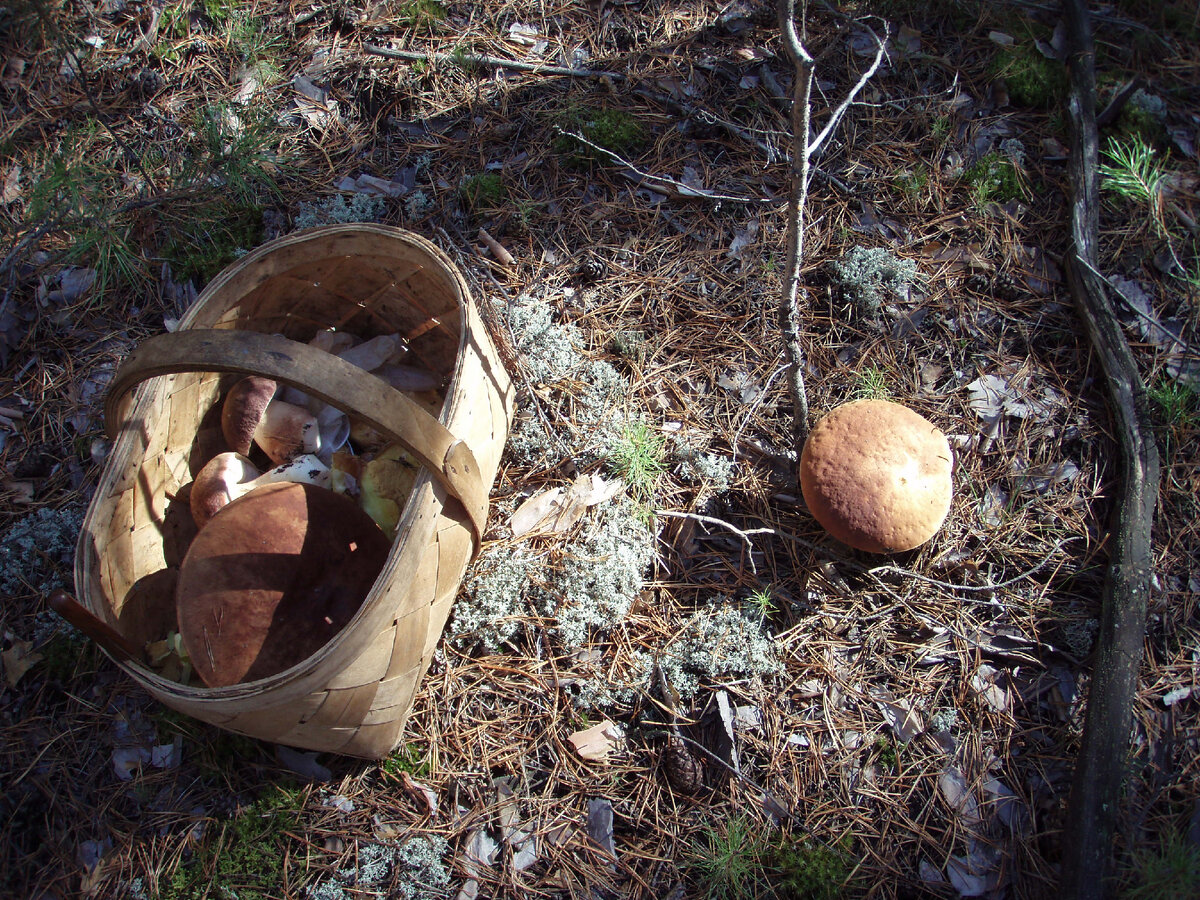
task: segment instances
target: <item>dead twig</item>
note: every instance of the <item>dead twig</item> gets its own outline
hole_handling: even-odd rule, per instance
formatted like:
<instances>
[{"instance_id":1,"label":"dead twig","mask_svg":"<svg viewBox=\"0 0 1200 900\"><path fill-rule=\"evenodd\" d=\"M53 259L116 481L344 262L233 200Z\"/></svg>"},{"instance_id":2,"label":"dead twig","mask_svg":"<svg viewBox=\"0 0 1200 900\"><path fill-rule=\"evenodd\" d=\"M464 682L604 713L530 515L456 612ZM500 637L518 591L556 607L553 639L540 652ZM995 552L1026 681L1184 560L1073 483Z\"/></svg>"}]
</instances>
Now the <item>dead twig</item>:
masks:
<instances>
[{"instance_id":1,"label":"dead twig","mask_svg":"<svg viewBox=\"0 0 1200 900\"><path fill-rule=\"evenodd\" d=\"M732 532L742 540L746 547L746 553L753 575L758 573L752 556L754 547L750 535L755 534L774 534L774 529L764 528L742 530L723 520L713 517L698 514L667 510L656 510L656 515L667 517L692 520L700 523L722 527Z\"/></svg>"},{"instance_id":2,"label":"dead twig","mask_svg":"<svg viewBox=\"0 0 1200 900\"><path fill-rule=\"evenodd\" d=\"M898 574L934 586L954 591L971 592L989 592L999 590L1020 582L1036 573L1049 564L1053 556L1068 543L1080 539L1076 537L1069 537L1057 542L1042 561L1026 570L1001 582L982 585L961 585L935 579L901 567L886 565L867 569L866 573L878 579L879 575L889 573Z\"/></svg>"},{"instance_id":3,"label":"dead twig","mask_svg":"<svg viewBox=\"0 0 1200 900\"><path fill-rule=\"evenodd\" d=\"M1120 447L1121 488L1113 518L1112 550L1103 591L1103 604L1085 725L1067 811L1060 887L1065 898L1103 898L1113 835L1126 775L1133 705L1143 651L1145 623L1153 569L1151 530L1156 506L1159 463L1146 394L1136 362L1118 322L1104 280L1096 276L1099 233L1098 137L1093 37L1085 0L1067 0L1063 6L1068 31L1070 92L1068 106L1072 135L1069 169L1071 188L1071 251L1067 256L1067 280L1087 333L1106 377L1113 423Z\"/></svg>"},{"instance_id":4,"label":"dead twig","mask_svg":"<svg viewBox=\"0 0 1200 900\"><path fill-rule=\"evenodd\" d=\"M801 267L805 250L806 208L813 168L812 161L829 139L855 99L878 69L885 53L886 30L883 40L871 30L877 47L874 59L845 98L830 114L825 126L815 137L811 135L812 120L811 103L816 61L807 49L796 25L796 0L779 0L779 17L783 44L795 67L791 117L793 136L787 231L787 256L779 314L779 323L790 364L788 383L794 406L794 438L798 453L808 437L808 401L804 378L805 356L802 344L799 306ZM806 1L801 8L801 32L805 31Z\"/></svg>"},{"instance_id":5,"label":"dead twig","mask_svg":"<svg viewBox=\"0 0 1200 900\"><path fill-rule=\"evenodd\" d=\"M584 78L597 78L624 82L625 76L619 73L602 70L581 69L506 59L484 55L435 53L398 50L365 43L362 48L364 53L387 58L418 62L458 65L472 65L490 68L502 68L544 75Z\"/></svg>"},{"instance_id":6,"label":"dead twig","mask_svg":"<svg viewBox=\"0 0 1200 900\"><path fill-rule=\"evenodd\" d=\"M699 199L717 202L732 202L750 204L776 204L780 202L777 198L755 198L733 195L727 195L692 187L668 176L654 175L643 171L611 150L590 140L578 133L555 127L554 132L577 141L608 158L621 169L622 175L642 187L670 196L682 199Z\"/></svg>"}]
</instances>

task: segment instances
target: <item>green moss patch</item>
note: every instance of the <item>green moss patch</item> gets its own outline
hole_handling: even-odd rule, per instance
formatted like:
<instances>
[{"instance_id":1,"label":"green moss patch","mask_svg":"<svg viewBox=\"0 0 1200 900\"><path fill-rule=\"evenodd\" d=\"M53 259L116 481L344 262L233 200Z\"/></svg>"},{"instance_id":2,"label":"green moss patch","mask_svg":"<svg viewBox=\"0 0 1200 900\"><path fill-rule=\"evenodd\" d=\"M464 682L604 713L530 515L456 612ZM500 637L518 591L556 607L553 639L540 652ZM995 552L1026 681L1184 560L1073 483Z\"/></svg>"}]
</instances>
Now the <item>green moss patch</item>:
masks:
<instances>
[{"instance_id":1,"label":"green moss patch","mask_svg":"<svg viewBox=\"0 0 1200 900\"><path fill-rule=\"evenodd\" d=\"M647 136L645 127L629 113L615 109L580 106L571 106L559 113L555 122L560 132L554 143L556 151L567 156L573 164L586 164L592 162L606 163L612 160L612 154L627 157L641 149L646 144ZM572 137L571 133L580 135L590 142L612 153L605 153Z\"/></svg>"}]
</instances>

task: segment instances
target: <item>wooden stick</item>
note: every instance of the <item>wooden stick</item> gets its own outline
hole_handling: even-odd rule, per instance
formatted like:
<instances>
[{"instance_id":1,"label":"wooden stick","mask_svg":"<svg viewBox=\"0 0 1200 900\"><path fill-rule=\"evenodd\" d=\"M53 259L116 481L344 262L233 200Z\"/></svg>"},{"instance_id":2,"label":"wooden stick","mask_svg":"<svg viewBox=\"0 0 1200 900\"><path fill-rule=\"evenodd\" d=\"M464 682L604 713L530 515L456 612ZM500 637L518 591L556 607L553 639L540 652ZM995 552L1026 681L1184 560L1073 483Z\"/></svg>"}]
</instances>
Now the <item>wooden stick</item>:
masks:
<instances>
[{"instance_id":1,"label":"wooden stick","mask_svg":"<svg viewBox=\"0 0 1200 900\"><path fill-rule=\"evenodd\" d=\"M812 163L858 95L878 69L884 57L887 34L882 39L868 28L877 45L874 59L839 105L833 109L823 129L815 137L811 133L812 126L811 103L816 61L803 42L807 3L801 4L799 33L796 26L796 0L779 0L778 13L783 44L795 68L791 116L793 138L787 228L787 261L784 273L778 319L789 363L788 384L794 407L793 436L798 456L809 434L809 408L804 376L805 360L798 303L801 292L801 270L805 250L807 197L814 169Z\"/></svg>"},{"instance_id":2,"label":"wooden stick","mask_svg":"<svg viewBox=\"0 0 1200 900\"><path fill-rule=\"evenodd\" d=\"M59 590L52 593L48 599L48 605L65 620L78 629L111 655L120 660L142 661L142 649L97 616L64 591Z\"/></svg>"},{"instance_id":3,"label":"wooden stick","mask_svg":"<svg viewBox=\"0 0 1200 900\"><path fill-rule=\"evenodd\" d=\"M1146 611L1152 574L1151 529L1157 498L1159 463L1144 386L1102 278L1098 276L1099 194L1097 170L1098 138L1093 38L1085 0L1065 0L1063 7L1068 32L1070 89L1068 104L1072 133L1070 160L1072 243L1067 259L1068 284L1106 379L1112 415L1120 446L1121 491L1113 517L1112 551L1103 592L1103 608L1087 705L1086 720L1066 816L1060 890L1064 900L1103 897L1124 780L1138 670L1142 659Z\"/></svg>"}]
</instances>

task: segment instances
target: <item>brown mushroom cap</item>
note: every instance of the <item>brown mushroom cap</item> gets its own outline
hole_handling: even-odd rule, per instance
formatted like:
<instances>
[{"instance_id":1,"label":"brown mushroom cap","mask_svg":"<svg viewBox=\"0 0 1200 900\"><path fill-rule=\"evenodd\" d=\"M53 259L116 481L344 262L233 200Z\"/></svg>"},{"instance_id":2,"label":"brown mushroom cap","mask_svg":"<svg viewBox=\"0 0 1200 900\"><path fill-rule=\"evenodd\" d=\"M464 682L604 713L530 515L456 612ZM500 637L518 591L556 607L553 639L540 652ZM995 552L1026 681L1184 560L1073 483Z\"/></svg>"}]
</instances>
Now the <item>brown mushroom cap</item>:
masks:
<instances>
[{"instance_id":1,"label":"brown mushroom cap","mask_svg":"<svg viewBox=\"0 0 1200 900\"><path fill-rule=\"evenodd\" d=\"M258 376L248 376L235 383L229 390L222 408L222 433L230 449L245 456L249 454L255 431L277 389L277 385L274 380Z\"/></svg>"},{"instance_id":2,"label":"brown mushroom cap","mask_svg":"<svg viewBox=\"0 0 1200 900\"><path fill-rule=\"evenodd\" d=\"M222 432L228 446L234 451L249 456L251 443L257 443L275 465L280 465L301 454L315 453L320 448L320 425L314 416L305 408L275 398L278 385L274 380L258 376L247 376L230 387L222 408Z\"/></svg>"},{"instance_id":3,"label":"brown mushroom cap","mask_svg":"<svg viewBox=\"0 0 1200 900\"><path fill-rule=\"evenodd\" d=\"M945 435L924 417L894 402L873 399L854 401L836 408L816 424L805 443L799 464L803 497L813 516L832 536L855 548L879 553L911 550L928 540L938 530L948 513L951 501L953 457Z\"/></svg>"},{"instance_id":4,"label":"brown mushroom cap","mask_svg":"<svg viewBox=\"0 0 1200 900\"><path fill-rule=\"evenodd\" d=\"M351 500L324 488L306 484L279 483L257 488L223 508L195 538L180 568L176 597L178 628L196 671L210 688L265 678L289 668L317 652L349 622L369 592L388 555L390 543L378 526Z\"/></svg>"},{"instance_id":5,"label":"brown mushroom cap","mask_svg":"<svg viewBox=\"0 0 1200 900\"><path fill-rule=\"evenodd\" d=\"M200 470L191 486L189 499L191 512L197 528L203 528L212 517L222 508L250 488L245 486L259 477L261 473L248 458L239 453L230 451L219 454L211 460Z\"/></svg>"}]
</instances>

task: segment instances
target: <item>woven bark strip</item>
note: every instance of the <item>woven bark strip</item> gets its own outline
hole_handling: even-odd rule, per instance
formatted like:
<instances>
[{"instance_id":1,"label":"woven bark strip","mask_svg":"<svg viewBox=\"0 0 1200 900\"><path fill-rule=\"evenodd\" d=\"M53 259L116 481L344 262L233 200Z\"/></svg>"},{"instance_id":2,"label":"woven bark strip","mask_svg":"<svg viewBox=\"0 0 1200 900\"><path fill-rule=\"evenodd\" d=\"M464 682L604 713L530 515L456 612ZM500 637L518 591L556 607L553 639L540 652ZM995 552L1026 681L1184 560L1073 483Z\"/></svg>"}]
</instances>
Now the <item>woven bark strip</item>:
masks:
<instances>
[{"instance_id":1,"label":"woven bark strip","mask_svg":"<svg viewBox=\"0 0 1200 900\"><path fill-rule=\"evenodd\" d=\"M214 279L181 322L179 334L150 339L117 370L107 408L114 444L80 536L75 571L77 595L88 610L139 647L174 628L174 579L186 544L187 502L175 499L204 463L222 448L218 402L237 373L268 371L363 418L411 450L425 464L401 516L393 548L374 586L351 622L317 653L282 673L222 688L190 687L164 679L138 661L117 661L126 672L167 706L235 732L296 747L378 759L394 749L477 542L512 414L512 385L490 342L461 273L434 245L410 233L382 226L352 225L314 229L280 239L250 254ZM447 397L436 419L373 376L304 345L317 331L334 327L364 339L397 332L408 342L410 358L447 380Z\"/></svg>"}]
</instances>

